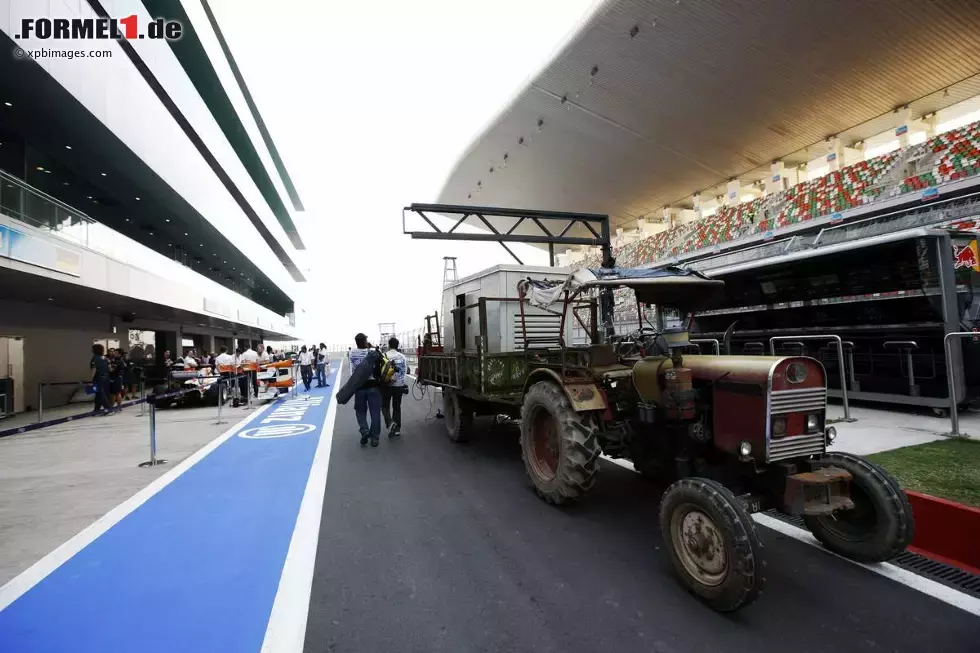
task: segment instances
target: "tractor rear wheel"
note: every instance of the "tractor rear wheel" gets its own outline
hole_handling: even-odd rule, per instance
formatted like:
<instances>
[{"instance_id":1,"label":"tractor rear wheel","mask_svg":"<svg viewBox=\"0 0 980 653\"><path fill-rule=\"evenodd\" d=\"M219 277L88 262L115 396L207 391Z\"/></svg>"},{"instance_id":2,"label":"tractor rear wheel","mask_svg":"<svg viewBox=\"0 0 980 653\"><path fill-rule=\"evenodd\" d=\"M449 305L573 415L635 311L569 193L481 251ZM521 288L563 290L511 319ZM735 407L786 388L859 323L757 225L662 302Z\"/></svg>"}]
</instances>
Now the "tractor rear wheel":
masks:
<instances>
[{"instance_id":1,"label":"tractor rear wheel","mask_svg":"<svg viewBox=\"0 0 980 653\"><path fill-rule=\"evenodd\" d=\"M456 391L444 387L442 391L443 399L443 413L449 439L453 442L460 443L469 441L472 435L474 412L468 399L459 395Z\"/></svg>"},{"instance_id":2,"label":"tractor rear wheel","mask_svg":"<svg viewBox=\"0 0 980 653\"><path fill-rule=\"evenodd\" d=\"M715 610L731 613L751 603L760 595L765 582L762 546L754 527L754 523L739 501L726 487L710 479L695 477L679 480L670 486L663 495L660 508L660 525L663 541L675 570L685 587Z\"/></svg>"},{"instance_id":3,"label":"tractor rear wheel","mask_svg":"<svg viewBox=\"0 0 980 653\"><path fill-rule=\"evenodd\" d=\"M904 551L911 542L914 534L914 520L911 507L906 496L898 484L883 468L861 457L847 453L830 453L823 456L823 461L850 472L853 478L850 484L851 498L855 505L853 509L838 512L829 516L804 516L804 521L815 537L830 550L847 558L862 562L881 562L892 558Z\"/></svg>"},{"instance_id":4,"label":"tractor rear wheel","mask_svg":"<svg viewBox=\"0 0 980 653\"><path fill-rule=\"evenodd\" d=\"M597 440L597 429L589 416L576 412L560 387L550 382L541 382L532 386L525 396L521 413L521 449L526 471L538 495L550 503L557 504L580 498L592 488L598 468L598 458L600 451Z\"/></svg>"}]
</instances>

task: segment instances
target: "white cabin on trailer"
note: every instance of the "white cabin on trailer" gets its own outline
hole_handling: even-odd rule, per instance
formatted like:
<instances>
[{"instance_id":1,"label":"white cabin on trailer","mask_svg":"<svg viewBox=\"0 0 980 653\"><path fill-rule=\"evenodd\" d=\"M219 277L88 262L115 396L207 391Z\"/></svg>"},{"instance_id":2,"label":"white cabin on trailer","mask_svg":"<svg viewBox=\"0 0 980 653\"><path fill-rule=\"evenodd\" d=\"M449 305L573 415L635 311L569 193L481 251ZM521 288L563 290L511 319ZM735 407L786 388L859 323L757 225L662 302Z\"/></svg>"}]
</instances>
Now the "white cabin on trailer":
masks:
<instances>
[{"instance_id":1,"label":"white cabin on trailer","mask_svg":"<svg viewBox=\"0 0 980 653\"><path fill-rule=\"evenodd\" d=\"M518 298L517 282L528 279L563 282L573 270L567 268L509 265L499 265L458 280L444 288L441 314L444 320L444 345L447 352L454 349L477 350L476 339L480 332L478 299L483 298ZM486 352L492 353L524 350L524 333L521 326L521 307L518 301L486 301L487 335ZM552 338L557 346L562 307L558 302L547 311L524 302L528 338ZM568 315L564 330L565 343L571 343L574 318ZM462 311L452 312L458 307L469 307ZM461 344L456 343L461 336Z\"/></svg>"}]
</instances>

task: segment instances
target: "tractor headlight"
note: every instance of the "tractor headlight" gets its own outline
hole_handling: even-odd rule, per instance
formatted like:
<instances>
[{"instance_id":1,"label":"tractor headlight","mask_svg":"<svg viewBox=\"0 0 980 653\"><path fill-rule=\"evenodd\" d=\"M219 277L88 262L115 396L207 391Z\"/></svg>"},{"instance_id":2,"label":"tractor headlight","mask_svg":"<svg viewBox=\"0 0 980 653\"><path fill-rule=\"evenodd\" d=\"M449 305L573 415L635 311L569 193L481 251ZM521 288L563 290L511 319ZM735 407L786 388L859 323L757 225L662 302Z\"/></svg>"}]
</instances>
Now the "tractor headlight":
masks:
<instances>
[{"instance_id":1,"label":"tractor headlight","mask_svg":"<svg viewBox=\"0 0 980 653\"><path fill-rule=\"evenodd\" d=\"M805 429L806 433L814 433L819 431L820 424L819 423L819 416L816 414L806 414Z\"/></svg>"},{"instance_id":2,"label":"tractor headlight","mask_svg":"<svg viewBox=\"0 0 980 653\"><path fill-rule=\"evenodd\" d=\"M828 426L826 430L826 438L828 443L832 443L836 439L837 435L836 428L832 426Z\"/></svg>"},{"instance_id":3,"label":"tractor headlight","mask_svg":"<svg viewBox=\"0 0 980 653\"><path fill-rule=\"evenodd\" d=\"M748 457L751 453L752 449L751 444L747 441L741 441L739 447L739 452L742 457Z\"/></svg>"},{"instance_id":4,"label":"tractor headlight","mask_svg":"<svg viewBox=\"0 0 980 653\"><path fill-rule=\"evenodd\" d=\"M802 363L792 363L787 367L786 374L786 378L788 382L796 384L801 383L807 379L807 366Z\"/></svg>"},{"instance_id":5,"label":"tractor headlight","mask_svg":"<svg viewBox=\"0 0 980 653\"><path fill-rule=\"evenodd\" d=\"M777 417L773 419L772 427L772 431L774 436L783 436L786 432L786 419L783 417Z\"/></svg>"}]
</instances>

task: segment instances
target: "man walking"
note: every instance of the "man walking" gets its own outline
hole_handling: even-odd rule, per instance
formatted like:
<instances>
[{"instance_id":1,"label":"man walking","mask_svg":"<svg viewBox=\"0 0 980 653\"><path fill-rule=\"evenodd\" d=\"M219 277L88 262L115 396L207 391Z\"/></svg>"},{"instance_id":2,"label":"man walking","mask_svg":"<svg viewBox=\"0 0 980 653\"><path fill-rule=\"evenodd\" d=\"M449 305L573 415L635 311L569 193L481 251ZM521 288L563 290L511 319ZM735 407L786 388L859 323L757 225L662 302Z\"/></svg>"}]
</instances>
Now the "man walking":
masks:
<instances>
[{"instance_id":1,"label":"man walking","mask_svg":"<svg viewBox=\"0 0 980 653\"><path fill-rule=\"evenodd\" d=\"M300 366L301 376L304 386L306 392L309 392L311 388L313 363L313 354L308 349L306 345L303 345L298 356L298 362Z\"/></svg>"},{"instance_id":2,"label":"man walking","mask_svg":"<svg viewBox=\"0 0 980 653\"><path fill-rule=\"evenodd\" d=\"M379 442L381 419L380 411L381 399L377 370L372 369L367 376L367 380L354 392L355 404L355 413L361 436L360 441L361 446L366 445L370 439L371 447L377 447ZM369 357L372 348L365 334L359 332L355 337L356 349L350 350L350 356L352 375L361 363L371 365L377 357ZM368 423L367 414L370 409L370 426Z\"/></svg>"},{"instance_id":3,"label":"man walking","mask_svg":"<svg viewBox=\"0 0 980 653\"><path fill-rule=\"evenodd\" d=\"M329 386L326 379L326 370L328 362L328 353L324 343L320 343L317 355L317 387Z\"/></svg>"},{"instance_id":4,"label":"man walking","mask_svg":"<svg viewBox=\"0 0 980 653\"><path fill-rule=\"evenodd\" d=\"M242 365L246 368L245 372L248 384L252 387L253 396L257 398L258 394L258 388L257 371L259 359L259 355L252 347L250 342L246 342L245 349L241 356Z\"/></svg>"},{"instance_id":5,"label":"man walking","mask_svg":"<svg viewBox=\"0 0 980 653\"><path fill-rule=\"evenodd\" d=\"M397 437L401 435L401 402L408 389L406 384L405 377L407 370L407 358L398 350L399 344L398 339L393 337L389 340L386 355L395 370L395 374L390 384L381 387L382 397L382 412L389 437Z\"/></svg>"}]
</instances>

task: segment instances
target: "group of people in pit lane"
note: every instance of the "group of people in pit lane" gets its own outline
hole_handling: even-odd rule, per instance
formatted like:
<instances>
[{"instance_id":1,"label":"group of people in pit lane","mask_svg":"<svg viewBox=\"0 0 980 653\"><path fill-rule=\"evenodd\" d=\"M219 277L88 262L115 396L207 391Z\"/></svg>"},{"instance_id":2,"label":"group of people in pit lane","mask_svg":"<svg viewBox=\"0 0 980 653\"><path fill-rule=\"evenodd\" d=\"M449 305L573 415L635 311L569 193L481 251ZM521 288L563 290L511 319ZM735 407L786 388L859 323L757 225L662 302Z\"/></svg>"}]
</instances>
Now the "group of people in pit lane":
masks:
<instances>
[{"instance_id":1,"label":"group of people in pit lane","mask_svg":"<svg viewBox=\"0 0 980 653\"><path fill-rule=\"evenodd\" d=\"M143 366L140 360L131 359L129 353L121 349L111 348L107 350L102 344L94 344L92 348L92 357L90 361L90 369L92 373L91 392L94 397L94 412L99 415L107 415L121 410L123 401L130 398L136 398L139 393L138 388L143 372Z\"/></svg>"},{"instance_id":2,"label":"group of people in pit lane","mask_svg":"<svg viewBox=\"0 0 980 653\"><path fill-rule=\"evenodd\" d=\"M314 345L302 346L297 357L297 361L300 366L301 376L306 392L310 391L315 372L317 383L317 388L330 386L327 382L327 376L330 372L330 362L328 352L325 344L321 342L318 347Z\"/></svg>"},{"instance_id":3,"label":"group of people in pit lane","mask_svg":"<svg viewBox=\"0 0 980 653\"><path fill-rule=\"evenodd\" d=\"M365 379L354 393L354 408L360 434L360 443L362 447L369 443L373 447L379 446L382 414L389 438L401 436L401 404L403 396L409 392L405 379L408 369L407 359L399 349L400 343L396 337L390 338L386 350L382 351L378 349L379 356L368 356L377 349L368 340L366 334L358 333L355 337L355 348L348 351L352 374L362 365L371 365L370 374L365 374ZM389 381L384 381L382 371L385 364L390 365L394 372Z\"/></svg>"}]
</instances>

